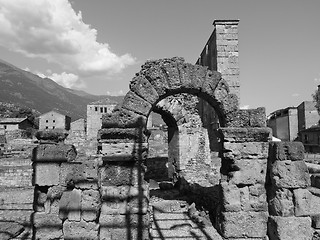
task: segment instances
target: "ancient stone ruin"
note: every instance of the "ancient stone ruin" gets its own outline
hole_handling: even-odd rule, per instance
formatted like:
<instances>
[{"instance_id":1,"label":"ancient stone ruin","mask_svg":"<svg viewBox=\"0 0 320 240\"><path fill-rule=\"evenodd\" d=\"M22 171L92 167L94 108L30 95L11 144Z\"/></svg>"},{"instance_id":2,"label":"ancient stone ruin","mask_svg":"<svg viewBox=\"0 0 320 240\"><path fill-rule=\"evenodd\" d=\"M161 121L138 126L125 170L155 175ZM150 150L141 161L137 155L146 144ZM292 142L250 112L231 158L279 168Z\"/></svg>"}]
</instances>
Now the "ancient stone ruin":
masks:
<instances>
[{"instance_id":1,"label":"ancient stone ruin","mask_svg":"<svg viewBox=\"0 0 320 240\"><path fill-rule=\"evenodd\" d=\"M310 177L307 166L304 161L304 148L300 142L271 142L271 129L266 127L265 108L243 110L239 109L239 96L237 83L230 87L231 75L228 81L218 72L201 65L187 63L181 58L177 57L146 62L130 83L130 89L121 105L117 106L112 113L104 115L97 139L97 155L84 155L80 145L77 150L73 145L64 142L66 135L62 132L43 131L38 133L39 144L34 149L32 155L34 197L29 235L16 239L92 239L99 240L138 239L228 239L237 240L250 239L254 240L317 239L316 229L320 229L320 204L319 191L315 188L310 188ZM150 132L147 127L147 119L152 111L161 114L168 127L166 171L157 173L157 167L150 174L150 153L155 150L150 149L149 142ZM164 199L159 200L154 194L161 190L169 190ZM153 176L164 177L158 179L160 190L154 186Z\"/></svg>"}]
</instances>

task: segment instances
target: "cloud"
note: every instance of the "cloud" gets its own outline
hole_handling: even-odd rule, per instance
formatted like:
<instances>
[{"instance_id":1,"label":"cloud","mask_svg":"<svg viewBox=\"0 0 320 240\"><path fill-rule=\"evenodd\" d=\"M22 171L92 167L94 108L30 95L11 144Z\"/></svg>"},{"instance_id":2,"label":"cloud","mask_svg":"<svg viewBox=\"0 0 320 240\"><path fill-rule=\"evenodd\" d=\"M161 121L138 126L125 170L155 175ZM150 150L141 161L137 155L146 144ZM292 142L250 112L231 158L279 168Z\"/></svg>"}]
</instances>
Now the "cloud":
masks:
<instances>
[{"instance_id":1,"label":"cloud","mask_svg":"<svg viewBox=\"0 0 320 240\"><path fill-rule=\"evenodd\" d=\"M0 45L11 50L32 58L41 58L45 59L49 62L58 64L66 71L76 75L89 76L95 76L103 74L114 74L120 72L129 65L135 64L136 59L129 54L119 56L111 51L110 46L106 43L101 43L97 42L97 30L88 25L83 22L81 12L76 13L72 8L71 4L66 0L0 0ZM75 78L75 77L64 72L64 77ZM56 76L57 80L60 77Z\"/></svg>"},{"instance_id":2,"label":"cloud","mask_svg":"<svg viewBox=\"0 0 320 240\"><path fill-rule=\"evenodd\" d=\"M239 107L241 108L239 109L249 109L250 106L248 105L244 105Z\"/></svg>"},{"instance_id":3,"label":"cloud","mask_svg":"<svg viewBox=\"0 0 320 240\"><path fill-rule=\"evenodd\" d=\"M298 93L294 93L293 92L292 97L299 97L301 95Z\"/></svg>"},{"instance_id":4,"label":"cloud","mask_svg":"<svg viewBox=\"0 0 320 240\"><path fill-rule=\"evenodd\" d=\"M62 87L71 88L82 89L86 86L84 82L79 79L79 76L75 75L76 74L63 72L61 74L55 73L51 73L53 72L49 69L45 71L48 73L46 74L45 74L39 71L32 72L42 78L49 78L51 79L60 85L64 86ZM31 70L27 70L25 71L29 71Z\"/></svg>"}]
</instances>

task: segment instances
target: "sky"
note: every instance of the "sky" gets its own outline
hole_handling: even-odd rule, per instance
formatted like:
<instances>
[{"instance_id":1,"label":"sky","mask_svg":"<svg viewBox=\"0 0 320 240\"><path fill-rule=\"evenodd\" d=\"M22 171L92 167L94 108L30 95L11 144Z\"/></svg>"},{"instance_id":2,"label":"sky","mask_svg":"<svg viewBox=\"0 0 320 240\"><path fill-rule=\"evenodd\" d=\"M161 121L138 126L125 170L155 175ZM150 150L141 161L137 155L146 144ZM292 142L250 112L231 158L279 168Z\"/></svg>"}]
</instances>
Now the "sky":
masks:
<instances>
[{"instance_id":1,"label":"sky","mask_svg":"<svg viewBox=\"0 0 320 240\"><path fill-rule=\"evenodd\" d=\"M239 19L239 54L240 76L240 107L245 108L266 107L267 114L278 109L299 105L302 101L312 101L312 95L320 83L320 0L273 0L269 1L247 0L97 0L0 0L0 58L18 67L35 73L42 77L48 77L66 87L83 90L89 93L100 95L106 94L123 95L128 91L129 82L140 69L145 60L178 56L185 58L186 62L195 63L213 30L212 22L216 19Z\"/></svg>"}]
</instances>

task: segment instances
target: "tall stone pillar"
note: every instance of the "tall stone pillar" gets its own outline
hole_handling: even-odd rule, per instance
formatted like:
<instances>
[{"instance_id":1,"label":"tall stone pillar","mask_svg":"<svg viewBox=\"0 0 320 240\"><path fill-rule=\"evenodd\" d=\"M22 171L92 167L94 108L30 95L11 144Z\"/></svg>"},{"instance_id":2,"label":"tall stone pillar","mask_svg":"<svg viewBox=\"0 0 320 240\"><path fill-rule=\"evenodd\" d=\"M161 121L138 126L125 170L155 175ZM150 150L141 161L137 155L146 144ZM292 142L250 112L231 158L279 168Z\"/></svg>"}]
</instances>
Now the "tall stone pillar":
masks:
<instances>
[{"instance_id":1,"label":"tall stone pillar","mask_svg":"<svg viewBox=\"0 0 320 240\"><path fill-rule=\"evenodd\" d=\"M216 20L213 22L214 28L213 32L200 55L200 57L197 62L198 65L207 66L211 70L217 71L221 73L223 78L229 84L230 92L237 95L238 99L240 99L240 79L239 60L238 37L238 28L239 20Z\"/></svg>"},{"instance_id":2,"label":"tall stone pillar","mask_svg":"<svg viewBox=\"0 0 320 240\"><path fill-rule=\"evenodd\" d=\"M144 240L149 239L149 222L148 205L149 191L148 184L144 179L144 166L143 162L146 156L147 146L146 141L141 128L106 128L100 130L98 134L101 147L102 158L103 164L99 167L100 187L102 202L99 220L100 226L100 239L113 240L121 239Z\"/></svg>"},{"instance_id":3,"label":"tall stone pillar","mask_svg":"<svg viewBox=\"0 0 320 240\"><path fill-rule=\"evenodd\" d=\"M274 142L270 144L270 152L268 164L268 195L270 216L268 222L268 233L270 239L279 240L284 240L288 239L293 240L308 239L312 239L313 231L311 227L311 216L316 213L312 209L312 202L313 196L307 188L310 186L310 178L307 166L304 161L304 145L300 142Z\"/></svg>"}]
</instances>

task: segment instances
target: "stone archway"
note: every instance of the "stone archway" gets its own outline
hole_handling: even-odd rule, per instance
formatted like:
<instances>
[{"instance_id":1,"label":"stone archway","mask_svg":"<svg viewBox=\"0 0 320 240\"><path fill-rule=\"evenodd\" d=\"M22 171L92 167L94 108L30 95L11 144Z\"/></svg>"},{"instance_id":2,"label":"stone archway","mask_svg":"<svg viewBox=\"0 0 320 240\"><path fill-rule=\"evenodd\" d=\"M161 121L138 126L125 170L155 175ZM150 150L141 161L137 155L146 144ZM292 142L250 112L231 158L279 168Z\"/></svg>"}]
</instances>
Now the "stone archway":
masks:
<instances>
[{"instance_id":1,"label":"stone archway","mask_svg":"<svg viewBox=\"0 0 320 240\"><path fill-rule=\"evenodd\" d=\"M186 64L182 58L172 58L170 59L164 59L146 62L142 67L141 71L134 77L130 83L130 90L126 95L122 104L115 109L112 114L105 115L102 120L102 128L129 128L136 127L137 119L142 119L143 126L145 129L147 117L158 102L168 96L179 93L187 93L195 95L207 101L216 111L220 120L221 126L225 126L231 118L227 116L238 109L238 99L236 95L229 93L228 84L221 78L221 74L215 71L208 70L208 68L198 65Z\"/></svg>"},{"instance_id":2,"label":"stone archway","mask_svg":"<svg viewBox=\"0 0 320 240\"><path fill-rule=\"evenodd\" d=\"M130 83L130 90L126 95L121 105L117 106L111 114L104 115L102 119L102 127L98 137L101 146L103 157L103 164L102 169L111 169L116 168L120 178L123 178L122 173L127 173L126 176L131 181L120 180L115 182L121 185L122 183L130 186L138 190L138 212L131 212L131 216L138 216L142 213L147 215L148 213L144 210L148 204L145 198L148 198L148 191L145 192L148 186L144 179L144 170L143 163L147 155L148 149L148 142L147 119L151 111L155 110L157 104L162 100L175 94L185 93L197 96L201 99L205 100L209 105L215 109L221 126L227 126L232 118L232 113L238 110L238 100L237 96L229 92L228 84L221 78L221 74L217 72L208 70L207 67L185 63L182 58L172 58L146 62ZM111 181L102 179L101 186L102 187ZM115 217L103 212L104 219ZM175 116L171 116L171 120L175 122ZM119 211L119 215L124 214Z\"/></svg>"}]
</instances>

